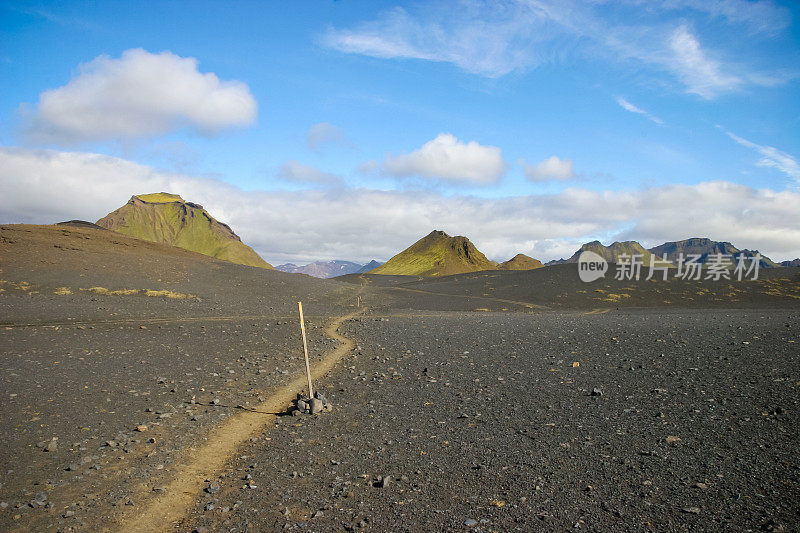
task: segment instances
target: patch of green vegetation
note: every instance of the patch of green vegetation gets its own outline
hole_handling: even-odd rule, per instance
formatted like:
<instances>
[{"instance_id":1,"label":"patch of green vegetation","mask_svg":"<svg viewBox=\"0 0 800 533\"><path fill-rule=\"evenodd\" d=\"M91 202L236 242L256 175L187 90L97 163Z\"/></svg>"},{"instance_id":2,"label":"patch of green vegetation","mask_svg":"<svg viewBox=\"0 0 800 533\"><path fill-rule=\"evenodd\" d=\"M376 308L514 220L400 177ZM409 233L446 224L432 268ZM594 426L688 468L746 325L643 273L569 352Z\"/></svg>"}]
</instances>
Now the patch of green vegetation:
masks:
<instances>
[{"instance_id":1,"label":"patch of green vegetation","mask_svg":"<svg viewBox=\"0 0 800 533\"><path fill-rule=\"evenodd\" d=\"M127 289L122 289L112 290L102 287L96 286L88 288L81 288L80 291L90 292L101 295L124 296L142 295L149 297L164 297L174 299L179 299L196 298L195 295L176 292L171 290ZM62 287L56 290L56 294L68 295L73 293L68 287Z\"/></svg>"},{"instance_id":2,"label":"patch of green vegetation","mask_svg":"<svg viewBox=\"0 0 800 533\"><path fill-rule=\"evenodd\" d=\"M145 202L150 203L158 203L185 202L180 195L169 193L161 192L159 193L152 193L148 194L138 195L136 197Z\"/></svg>"}]
</instances>

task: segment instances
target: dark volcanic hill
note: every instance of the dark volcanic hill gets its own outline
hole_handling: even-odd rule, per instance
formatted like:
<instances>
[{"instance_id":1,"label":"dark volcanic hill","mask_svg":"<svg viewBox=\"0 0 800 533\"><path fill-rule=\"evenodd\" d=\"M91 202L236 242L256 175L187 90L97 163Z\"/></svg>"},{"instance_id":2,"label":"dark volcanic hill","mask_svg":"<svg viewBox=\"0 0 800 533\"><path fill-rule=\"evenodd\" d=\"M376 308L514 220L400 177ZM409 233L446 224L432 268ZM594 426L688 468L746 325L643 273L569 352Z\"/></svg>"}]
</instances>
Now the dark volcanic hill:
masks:
<instances>
[{"instance_id":1,"label":"dark volcanic hill","mask_svg":"<svg viewBox=\"0 0 800 533\"><path fill-rule=\"evenodd\" d=\"M185 201L178 195L163 192L150 194L132 196L127 204L97 221L98 226L147 241L168 244L234 263L270 269L274 268L265 261L251 248L243 243L229 226L216 220L200 205Z\"/></svg>"},{"instance_id":2,"label":"dark volcanic hill","mask_svg":"<svg viewBox=\"0 0 800 533\"><path fill-rule=\"evenodd\" d=\"M383 265L369 272L373 274L432 276L441 276L462 273L472 272L497 268L498 264L488 259L465 236L458 236L452 237L442 231L435 230L405 250L396 255Z\"/></svg>"},{"instance_id":3,"label":"dark volcanic hill","mask_svg":"<svg viewBox=\"0 0 800 533\"><path fill-rule=\"evenodd\" d=\"M511 259L502 263L497 267L501 270L530 270L543 267L544 265L538 260L521 253L515 256Z\"/></svg>"},{"instance_id":4,"label":"dark volcanic hill","mask_svg":"<svg viewBox=\"0 0 800 533\"><path fill-rule=\"evenodd\" d=\"M795 258L797 259L782 261L780 264L781 266L786 267L800 267L800 258Z\"/></svg>"},{"instance_id":5,"label":"dark volcanic hill","mask_svg":"<svg viewBox=\"0 0 800 533\"><path fill-rule=\"evenodd\" d=\"M704 263L708 261L708 256L717 254L732 255L736 255L743 254L747 257L751 257L759 251L741 250L737 248L729 242L720 241L716 241L706 238L691 238L686 240L667 242L648 250L660 258L666 254L668 261L676 263L680 254L686 255L700 255L699 263ZM767 257L762 256L760 266L762 268L772 268L780 266Z\"/></svg>"}]
</instances>

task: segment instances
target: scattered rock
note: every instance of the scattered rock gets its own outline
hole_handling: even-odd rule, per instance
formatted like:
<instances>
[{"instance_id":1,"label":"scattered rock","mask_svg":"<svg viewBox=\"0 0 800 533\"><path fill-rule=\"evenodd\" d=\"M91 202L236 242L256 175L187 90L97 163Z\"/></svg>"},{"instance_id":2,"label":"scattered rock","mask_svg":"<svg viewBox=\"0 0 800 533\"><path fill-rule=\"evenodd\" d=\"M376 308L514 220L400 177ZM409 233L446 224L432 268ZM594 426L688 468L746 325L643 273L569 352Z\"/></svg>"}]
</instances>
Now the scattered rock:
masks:
<instances>
[{"instance_id":1,"label":"scattered rock","mask_svg":"<svg viewBox=\"0 0 800 533\"><path fill-rule=\"evenodd\" d=\"M596 387L594 388L593 388L591 392L591 396L603 396L603 392L601 388Z\"/></svg>"},{"instance_id":2,"label":"scattered rock","mask_svg":"<svg viewBox=\"0 0 800 533\"><path fill-rule=\"evenodd\" d=\"M700 514L701 510L699 507L687 507L682 509L682 512L690 514Z\"/></svg>"},{"instance_id":3,"label":"scattered rock","mask_svg":"<svg viewBox=\"0 0 800 533\"><path fill-rule=\"evenodd\" d=\"M323 402L317 398L312 398L310 401L310 410L311 414L317 414L321 412L323 408Z\"/></svg>"},{"instance_id":4,"label":"scattered rock","mask_svg":"<svg viewBox=\"0 0 800 533\"><path fill-rule=\"evenodd\" d=\"M464 526L469 527L473 527L477 525L478 525L478 521L474 519L468 519L463 522Z\"/></svg>"}]
</instances>

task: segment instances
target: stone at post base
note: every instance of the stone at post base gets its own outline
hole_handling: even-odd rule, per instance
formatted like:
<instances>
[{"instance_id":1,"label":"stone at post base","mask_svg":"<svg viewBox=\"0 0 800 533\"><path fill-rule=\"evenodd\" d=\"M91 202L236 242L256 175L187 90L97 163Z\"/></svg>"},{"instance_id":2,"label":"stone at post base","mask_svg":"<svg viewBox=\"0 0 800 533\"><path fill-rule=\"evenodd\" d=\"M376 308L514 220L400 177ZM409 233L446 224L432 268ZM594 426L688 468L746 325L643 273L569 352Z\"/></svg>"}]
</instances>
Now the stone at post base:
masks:
<instances>
[{"instance_id":1,"label":"stone at post base","mask_svg":"<svg viewBox=\"0 0 800 533\"><path fill-rule=\"evenodd\" d=\"M323 403L320 399L316 398L312 398L309 403L310 405L310 410L311 414L317 414L321 412L323 408Z\"/></svg>"}]
</instances>

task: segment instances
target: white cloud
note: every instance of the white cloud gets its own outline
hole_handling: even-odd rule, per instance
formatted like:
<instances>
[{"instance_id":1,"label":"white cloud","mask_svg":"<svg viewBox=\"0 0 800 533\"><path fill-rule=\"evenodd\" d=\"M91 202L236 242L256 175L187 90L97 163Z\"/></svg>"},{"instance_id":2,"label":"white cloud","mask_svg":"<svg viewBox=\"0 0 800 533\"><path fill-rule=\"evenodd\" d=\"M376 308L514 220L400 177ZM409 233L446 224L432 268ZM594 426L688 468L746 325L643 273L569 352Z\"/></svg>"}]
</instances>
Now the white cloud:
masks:
<instances>
[{"instance_id":1,"label":"white cloud","mask_svg":"<svg viewBox=\"0 0 800 533\"><path fill-rule=\"evenodd\" d=\"M341 178L333 174L324 172L315 167L304 165L294 160L288 160L280 169L278 173L280 177L292 182L299 183L322 185L340 185L343 183Z\"/></svg>"},{"instance_id":2,"label":"white cloud","mask_svg":"<svg viewBox=\"0 0 800 533\"><path fill-rule=\"evenodd\" d=\"M225 128L250 125L256 119L257 104L247 85L238 81L222 81L213 73L200 73L196 58L184 58L168 52L154 54L141 49L129 49L118 59L102 55L80 66L78 74L64 86L41 93L24 132L35 142L66 144L157 136L182 128L188 128L204 134L214 134Z\"/></svg>"},{"instance_id":3,"label":"white cloud","mask_svg":"<svg viewBox=\"0 0 800 533\"><path fill-rule=\"evenodd\" d=\"M800 162L793 156L774 147L756 144L720 127L727 135L737 143L754 150L762 157L757 163L758 166L775 168L800 184Z\"/></svg>"},{"instance_id":4,"label":"white cloud","mask_svg":"<svg viewBox=\"0 0 800 533\"><path fill-rule=\"evenodd\" d=\"M796 222L800 206L800 192L757 189L727 182L711 182L626 191L595 191L571 187L558 193L509 198L482 198L415 191L380 191L365 189L306 190L294 192L244 191L221 181L163 172L122 159L92 154L0 148L0 181L4 189L0 201L0 222L51 223L72 218L95 220L124 204L132 194L169 190L206 207L213 216L231 225L241 238L274 264L342 258L365 262L372 258L386 259L435 228L467 236L490 257L505 260L520 252L545 260L571 255L579 244L601 235L638 240L649 247L670 240L699 236L728 241L741 248L757 248L776 261L800 256L800 229Z\"/></svg>"},{"instance_id":5,"label":"white cloud","mask_svg":"<svg viewBox=\"0 0 800 533\"><path fill-rule=\"evenodd\" d=\"M670 48L674 54L670 66L687 87L687 91L708 99L712 98L723 92L728 92L738 89L743 83L742 79L734 75L723 72L721 63L711 58L702 50L696 37L683 25L676 29L670 39Z\"/></svg>"},{"instance_id":6,"label":"white cloud","mask_svg":"<svg viewBox=\"0 0 800 533\"><path fill-rule=\"evenodd\" d=\"M642 115L657 124L662 125L664 124L663 120L642 109L626 100L626 99L618 95L615 99L620 106L624 109L630 112Z\"/></svg>"},{"instance_id":7,"label":"white cloud","mask_svg":"<svg viewBox=\"0 0 800 533\"><path fill-rule=\"evenodd\" d=\"M460 141L450 133L441 133L434 139L424 144L421 148L410 153L394 156L387 156L383 166L385 173L395 177L419 176L424 178L445 180L455 182L478 184L496 183L505 172L505 163L502 157L500 148L492 146L484 146L474 141L466 143Z\"/></svg>"},{"instance_id":8,"label":"white cloud","mask_svg":"<svg viewBox=\"0 0 800 533\"><path fill-rule=\"evenodd\" d=\"M556 156L552 156L542 161L536 165L529 165L522 158L519 162L523 168L526 178L534 182L557 181L567 181L575 178L576 175L573 169L573 162L569 159L561 159Z\"/></svg>"},{"instance_id":9,"label":"white cloud","mask_svg":"<svg viewBox=\"0 0 800 533\"><path fill-rule=\"evenodd\" d=\"M311 126L308 131L306 137L307 146L313 151L318 152L326 145L335 145L352 148L354 145L343 131L339 127L327 122L322 122Z\"/></svg>"}]
</instances>

